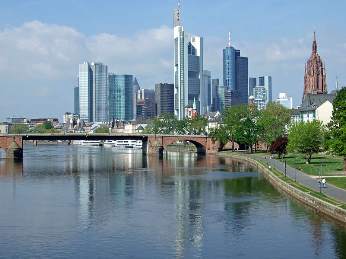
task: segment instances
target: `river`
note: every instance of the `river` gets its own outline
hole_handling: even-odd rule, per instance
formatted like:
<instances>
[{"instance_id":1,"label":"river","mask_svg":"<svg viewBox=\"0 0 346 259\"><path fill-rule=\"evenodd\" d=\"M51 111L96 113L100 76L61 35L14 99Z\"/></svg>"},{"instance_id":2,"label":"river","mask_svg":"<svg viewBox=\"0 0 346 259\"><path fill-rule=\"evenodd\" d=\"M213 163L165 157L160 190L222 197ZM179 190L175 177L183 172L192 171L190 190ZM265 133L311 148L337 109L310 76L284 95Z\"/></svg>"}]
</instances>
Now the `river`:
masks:
<instances>
[{"instance_id":1,"label":"river","mask_svg":"<svg viewBox=\"0 0 346 259\"><path fill-rule=\"evenodd\" d=\"M127 154L105 148L95 147L56 145L43 145L37 146L25 145L23 163L17 163L10 160L0 159L0 258L7 258L346 258L346 228L338 223L320 216L277 191L250 165L227 158L170 153L161 158L154 156L144 156L140 153Z\"/></svg>"}]
</instances>

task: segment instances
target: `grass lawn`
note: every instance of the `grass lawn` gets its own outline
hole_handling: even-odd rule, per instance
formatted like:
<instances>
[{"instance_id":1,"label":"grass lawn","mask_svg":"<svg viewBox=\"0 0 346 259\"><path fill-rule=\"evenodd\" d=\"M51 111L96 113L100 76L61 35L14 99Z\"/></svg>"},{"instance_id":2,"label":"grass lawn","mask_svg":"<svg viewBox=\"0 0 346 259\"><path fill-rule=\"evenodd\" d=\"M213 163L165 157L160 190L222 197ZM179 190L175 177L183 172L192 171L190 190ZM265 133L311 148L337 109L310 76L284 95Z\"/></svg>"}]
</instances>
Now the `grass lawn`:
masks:
<instances>
[{"instance_id":1,"label":"grass lawn","mask_svg":"<svg viewBox=\"0 0 346 259\"><path fill-rule=\"evenodd\" d=\"M346 177L334 177L336 178L332 177L334 178L327 178L327 184L329 183L334 185L338 187L346 190Z\"/></svg>"},{"instance_id":2,"label":"grass lawn","mask_svg":"<svg viewBox=\"0 0 346 259\"><path fill-rule=\"evenodd\" d=\"M343 159L340 157L335 157L324 155L317 154L313 156L310 164L306 164L306 161L303 155L297 154L289 154L286 156L287 164L308 174L317 176L321 174L325 176L332 175L343 175ZM321 164L322 166L322 173L321 170Z\"/></svg>"}]
</instances>

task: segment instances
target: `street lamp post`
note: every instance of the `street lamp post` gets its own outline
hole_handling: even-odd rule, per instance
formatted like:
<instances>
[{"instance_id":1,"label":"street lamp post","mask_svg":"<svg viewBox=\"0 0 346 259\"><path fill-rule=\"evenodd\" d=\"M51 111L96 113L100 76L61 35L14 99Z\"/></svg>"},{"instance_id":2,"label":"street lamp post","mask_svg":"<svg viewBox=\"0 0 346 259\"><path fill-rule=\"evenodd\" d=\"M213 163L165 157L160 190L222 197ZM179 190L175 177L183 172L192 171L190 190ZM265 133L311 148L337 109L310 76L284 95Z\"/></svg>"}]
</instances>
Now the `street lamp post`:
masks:
<instances>
[{"instance_id":1,"label":"street lamp post","mask_svg":"<svg viewBox=\"0 0 346 259\"><path fill-rule=\"evenodd\" d=\"M285 158L285 179L287 175L287 162Z\"/></svg>"}]
</instances>

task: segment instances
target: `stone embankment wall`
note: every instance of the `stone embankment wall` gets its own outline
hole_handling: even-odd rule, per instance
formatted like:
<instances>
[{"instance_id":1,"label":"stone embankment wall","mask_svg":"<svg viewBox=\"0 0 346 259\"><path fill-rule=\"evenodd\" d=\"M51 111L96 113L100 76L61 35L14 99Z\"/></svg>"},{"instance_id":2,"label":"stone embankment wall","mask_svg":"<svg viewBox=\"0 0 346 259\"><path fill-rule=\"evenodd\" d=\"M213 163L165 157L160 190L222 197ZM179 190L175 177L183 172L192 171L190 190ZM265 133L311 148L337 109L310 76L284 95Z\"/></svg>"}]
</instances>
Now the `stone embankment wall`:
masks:
<instances>
[{"instance_id":1,"label":"stone embankment wall","mask_svg":"<svg viewBox=\"0 0 346 259\"><path fill-rule=\"evenodd\" d=\"M246 156L237 156L239 155L234 156L230 155L236 159L244 160L256 166L268 181L276 188L280 191L282 191L301 202L315 210L326 215L346 224L346 210L320 199L300 190L289 184L284 181L278 177L266 167L254 159Z\"/></svg>"}]
</instances>

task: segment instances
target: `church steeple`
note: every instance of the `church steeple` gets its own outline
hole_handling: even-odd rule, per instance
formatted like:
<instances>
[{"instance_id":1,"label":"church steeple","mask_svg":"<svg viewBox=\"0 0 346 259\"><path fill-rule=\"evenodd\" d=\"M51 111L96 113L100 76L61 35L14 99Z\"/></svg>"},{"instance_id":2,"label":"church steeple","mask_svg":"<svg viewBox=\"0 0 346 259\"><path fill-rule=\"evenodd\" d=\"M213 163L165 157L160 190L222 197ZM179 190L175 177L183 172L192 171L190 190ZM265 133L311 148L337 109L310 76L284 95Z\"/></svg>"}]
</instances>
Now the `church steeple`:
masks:
<instances>
[{"instance_id":1,"label":"church steeple","mask_svg":"<svg viewBox=\"0 0 346 259\"><path fill-rule=\"evenodd\" d=\"M326 71L324 63L319 55L317 51L317 45L316 34L314 31L314 34L312 46L312 53L306 64L305 68L304 85L304 97L308 94L323 94L327 93L326 75Z\"/></svg>"},{"instance_id":2,"label":"church steeple","mask_svg":"<svg viewBox=\"0 0 346 259\"><path fill-rule=\"evenodd\" d=\"M316 32L314 32L314 37L313 42L312 51L315 55L317 52L317 43L316 36Z\"/></svg>"}]
</instances>

